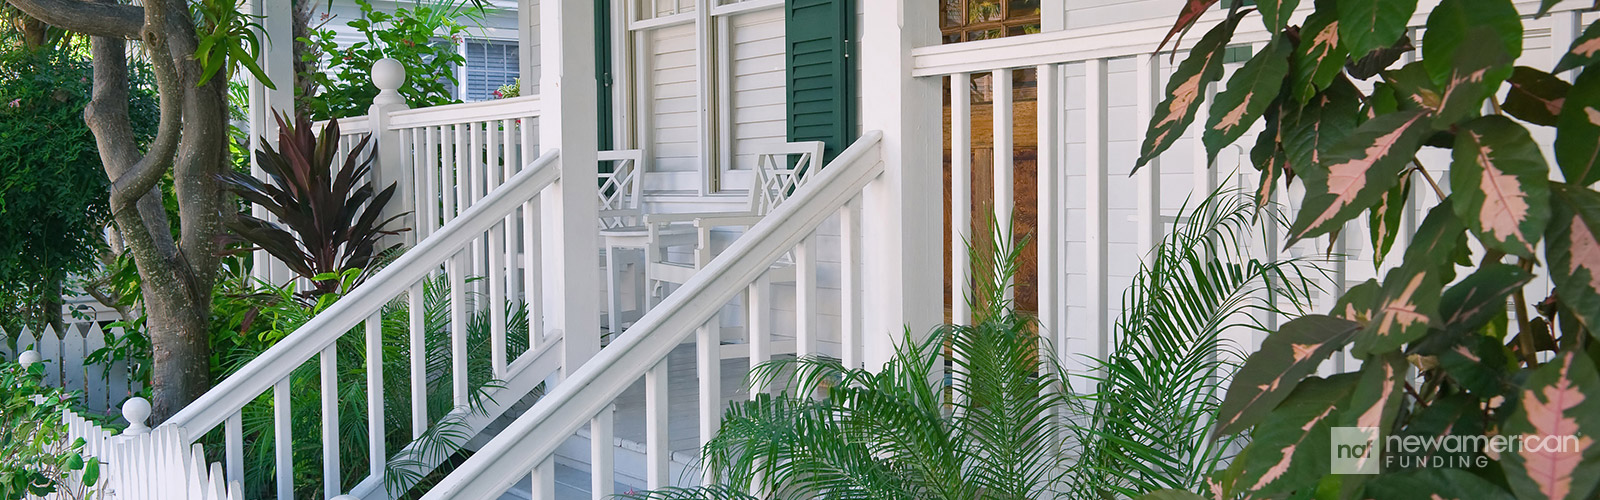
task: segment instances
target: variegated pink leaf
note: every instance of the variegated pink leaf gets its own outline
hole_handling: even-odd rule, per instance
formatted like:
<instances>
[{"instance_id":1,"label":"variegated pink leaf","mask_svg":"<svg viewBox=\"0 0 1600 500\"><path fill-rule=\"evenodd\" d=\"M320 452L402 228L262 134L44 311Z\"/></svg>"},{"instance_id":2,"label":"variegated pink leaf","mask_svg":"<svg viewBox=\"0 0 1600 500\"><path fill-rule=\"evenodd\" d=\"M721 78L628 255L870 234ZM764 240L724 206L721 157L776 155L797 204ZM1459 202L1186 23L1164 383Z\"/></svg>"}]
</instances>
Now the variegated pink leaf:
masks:
<instances>
[{"instance_id":1,"label":"variegated pink leaf","mask_svg":"<svg viewBox=\"0 0 1600 500\"><path fill-rule=\"evenodd\" d=\"M1376 203L1381 196L1398 182L1398 175L1414 155L1424 134L1429 131L1429 121L1422 110L1412 110L1378 116L1363 124L1330 151L1326 158L1314 167L1301 168L1298 172L1304 180L1306 194L1298 217L1290 230L1290 244L1300 239L1327 234Z\"/></svg>"},{"instance_id":2,"label":"variegated pink leaf","mask_svg":"<svg viewBox=\"0 0 1600 500\"><path fill-rule=\"evenodd\" d=\"M1573 42L1552 71L1557 73L1575 68L1584 67L1600 60L1600 23L1591 23Z\"/></svg>"},{"instance_id":3,"label":"variegated pink leaf","mask_svg":"<svg viewBox=\"0 0 1600 500\"><path fill-rule=\"evenodd\" d=\"M1356 338L1352 350L1353 355L1364 358L1374 354L1381 354L1396 351L1403 345L1426 335L1430 325L1436 322L1442 286L1439 279L1429 272L1409 263L1389 272L1385 277L1372 320Z\"/></svg>"},{"instance_id":4,"label":"variegated pink leaf","mask_svg":"<svg viewBox=\"0 0 1600 500\"><path fill-rule=\"evenodd\" d=\"M1251 433L1251 443L1239 458L1238 473L1229 491L1263 498L1291 491L1298 485L1314 482L1328 471L1330 456L1329 428L1335 421L1336 410L1346 403L1359 378L1356 373L1345 373L1327 379L1309 377L1272 411L1271 417L1257 425ZM1217 496L1224 499L1232 496Z\"/></svg>"},{"instance_id":5,"label":"variegated pink leaf","mask_svg":"<svg viewBox=\"0 0 1600 500\"><path fill-rule=\"evenodd\" d=\"M1209 85L1219 80L1223 73L1223 53L1245 11L1240 11L1212 29L1191 50L1189 55L1174 71L1166 88L1168 97L1154 110L1134 171L1158 156L1175 142L1194 119L1196 111L1203 102Z\"/></svg>"},{"instance_id":6,"label":"variegated pink leaf","mask_svg":"<svg viewBox=\"0 0 1600 500\"><path fill-rule=\"evenodd\" d=\"M1600 239L1600 195L1591 190L1562 183L1552 183L1551 190L1552 217L1546 232L1546 259L1560 305L1575 315L1591 333L1600 332Z\"/></svg>"},{"instance_id":7,"label":"variegated pink leaf","mask_svg":"<svg viewBox=\"0 0 1600 500\"><path fill-rule=\"evenodd\" d=\"M1158 46L1157 52L1160 52L1173 37L1188 30L1217 0L1186 0L1174 24Z\"/></svg>"},{"instance_id":8,"label":"variegated pink leaf","mask_svg":"<svg viewBox=\"0 0 1600 500\"><path fill-rule=\"evenodd\" d=\"M1343 347L1361 327L1357 324L1347 320L1321 315L1307 315L1287 322L1265 340L1259 350L1250 356L1233 378L1225 400L1219 408L1217 428L1218 435L1232 434L1256 424L1289 395L1305 376L1313 372L1320 362Z\"/></svg>"},{"instance_id":9,"label":"variegated pink leaf","mask_svg":"<svg viewBox=\"0 0 1600 500\"><path fill-rule=\"evenodd\" d=\"M1518 437L1517 446L1502 453L1507 481L1519 498L1580 499L1592 498L1600 478L1600 446L1596 446L1593 436L1600 431L1600 400L1593 397L1600 389L1600 377L1588 356L1581 352L1565 351L1536 370L1523 385L1518 407L1504 427L1505 435Z\"/></svg>"},{"instance_id":10,"label":"variegated pink leaf","mask_svg":"<svg viewBox=\"0 0 1600 500\"><path fill-rule=\"evenodd\" d=\"M1380 268L1386 256L1390 252L1399 233L1411 189L1411 175L1409 170L1401 176L1399 183L1383 194L1378 203L1371 210L1369 220L1369 233L1371 246L1374 250L1373 255L1373 264L1375 269Z\"/></svg>"},{"instance_id":11,"label":"variegated pink leaf","mask_svg":"<svg viewBox=\"0 0 1600 500\"><path fill-rule=\"evenodd\" d=\"M1509 86L1502 107L1507 114L1524 121L1538 125L1555 126L1563 108L1567 96L1571 88L1571 84L1549 73L1523 66L1516 66L1508 80Z\"/></svg>"},{"instance_id":12,"label":"variegated pink leaf","mask_svg":"<svg viewBox=\"0 0 1600 500\"><path fill-rule=\"evenodd\" d=\"M1339 426L1378 428L1380 441L1388 435L1404 397L1403 386L1409 367L1403 354L1395 352L1365 360L1360 371L1360 379L1351 395L1349 405L1341 408ZM1371 453L1361 460L1380 460L1380 453Z\"/></svg>"},{"instance_id":13,"label":"variegated pink leaf","mask_svg":"<svg viewBox=\"0 0 1600 500\"><path fill-rule=\"evenodd\" d=\"M1456 213L1486 245L1509 254L1531 257L1550 218L1548 167L1538 145L1523 127L1503 116L1491 115L1474 119L1458 129L1453 150L1451 181Z\"/></svg>"},{"instance_id":14,"label":"variegated pink leaf","mask_svg":"<svg viewBox=\"0 0 1600 500\"><path fill-rule=\"evenodd\" d=\"M1211 109L1203 136L1209 162L1214 161L1218 151L1237 140L1268 108L1278 96L1289 68L1288 58L1292 49L1289 42L1279 37L1271 42L1236 71L1228 81L1226 89L1218 94Z\"/></svg>"},{"instance_id":15,"label":"variegated pink leaf","mask_svg":"<svg viewBox=\"0 0 1600 500\"><path fill-rule=\"evenodd\" d=\"M1600 71L1592 68L1580 75L1568 93L1556 122L1557 135L1554 142L1555 158L1566 182L1575 185L1590 185L1600 180Z\"/></svg>"}]
</instances>

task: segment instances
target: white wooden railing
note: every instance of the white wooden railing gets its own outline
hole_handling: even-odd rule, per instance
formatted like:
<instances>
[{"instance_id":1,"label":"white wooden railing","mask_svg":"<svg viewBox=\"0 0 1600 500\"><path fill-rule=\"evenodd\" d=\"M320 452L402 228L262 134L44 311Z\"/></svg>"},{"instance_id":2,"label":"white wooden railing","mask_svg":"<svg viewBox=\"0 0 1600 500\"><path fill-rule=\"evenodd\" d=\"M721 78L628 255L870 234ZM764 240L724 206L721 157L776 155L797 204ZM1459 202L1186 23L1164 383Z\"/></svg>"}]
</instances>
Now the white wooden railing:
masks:
<instances>
[{"instance_id":1,"label":"white wooden railing","mask_svg":"<svg viewBox=\"0 0 1600 500\"><path fill-rule=\"evenodd\" d=\"M646 473L650 488L670 485L667 425L667 354L695 334L696 365L699 387L699 433L702 443L716 433L721 415L720 342L708 324L725 304L747 290L752 298L764 294L762 279L780 257L793 250L812 252L807 240L829 217L839 216L842 265L842 313L846 319L859 316L861 273L859 266L859 199L863 189L884 171L880 151L881 133L868 132L707 266L594 357L563 380L538 403L427 494L428 499L495 498L532 472L534 499L554 499L554 455L559 445L587 425L591 452L591 495L604 499L614 492L613 405L622 392L642 377L645 385ZM753 329L748 346L751 364L770 360L773 354L770 336L760 330L769 304L754 298L747 304ZM843 362L848 366L860 366L860 331L848 320L841 331ZM818 353L815 331L798 330L797 355ZM799 305L802 317L816 314L804 303ZM802 267L797 273L815 276L815 267Z\"/></svg>"},{"instance_id":2,"label":"white wooden railing","mask_svg":"<svg viewBox=\"0 0 1600 500\"><path fill-rule=\"evenodd\" d=\"M1176 53L1154 53L1172 23L1168 18L914 49L912 56L915 77L942 79L951 93L950 140L943 145L950 155L952 259L947 283L957 283L956 297L971 280L964 244L972 238L972 197L974 129L992 129L993 209L1002 225L1023 208L1016 202L1034 197L1037 217L1032 236L1038 251L1037 289L1038 319L1065 361L1107 355L1112 319L1121 312L1117 299L1186 199L1192 204L1226 182L1246 192L1257 192L1260 178L1243 145L1226 147L1210 165L1195 125L1168 151L1129 177L1153 109L1161 102L1167 77L1200 36L1186 37ZM1281 247L1282 236L1269 227L1267 241L1256 249L1260 258L1313 257L1326 272L1315 293L1318 309L1325 310L1352 285L1380 275L1368 237L1367 217L1361 217L1338 234ZM1519 64L1550 68L1578 33L1581 5L1564 5L1545 18L1533 19L1540 2L1518 1L1530 39ZM1015 177L1013 139L1022 104L1014 98L1014 75L1025 70L1036 74L1037 193L1012 193ZM1393 252L1401 252L1411 239L1426 207L1437 205L1437 195L1415 182ZM1247 20L1239 25L1234 44L1258 52L1272 37L1260 23ZM1417 155L1448 191L1449 151L1425 148ZM992 116L974 118L972 92L975 81L991 91ZM1227 76L1207 90L1195 122L1203 125L1217 90L1244 61L1227 63ZM1285 192L1281 184L1271 194L1293 220L1301 189L1298 185ZM1435 2L1423 2L1409 21L1414 44ZM1229 340L1250 351L1265 337L1263 332L1238 332ZM954 322L969 322L972 314L962 300L952 302ZM1218 24L1227 12L1219 10L1205 14L1197 24L1201 30ZM1304 2L1291 24L1299 23L1314 7ZM1242 136L1252 141L1263 127L1260 121ZM1283 318L1267 317L1261 323L1272 329ZM1384 261L1383 271L1395 265L1399 253ZM1550 135L1538 136L1542 147L1550 148ZM1402 57L1401 64L1417 60L1414 52ZM1335 358L1331 367L1341 369L1346 359ZM974 127L974 120L988 120L990 127Z\"/></svg>"},{"instance_id":3,"label":"white wooden railing","mask_svg":"<svg viewBox=\"0 0 1600 500\"><path fill-rule=\"evenodd\" d=\"M393 301L409 302L411 421L413 438L431 426L426 395L429 373L425 367L423 281L442 271L448 278L451 300L449 319L450 363L448 382L452 388L454 409L472 429L481 429L558 368L557 348L562 339L544 335L542 329L530 328L529 350L508 359L504 301L490 301L486 306L500 322L493 325L488 346L466 344L469 308L466 277L472 270L464 265L471 247L502 227L525 205L537 202L539 194L558 179L559 152L549 151L473 205L366 282L155 429L151 435L175 440L185 449L219 426L223 429L223 463L229 483L242 481L245 460L242 427L243 408L265 394L272 394L276 489L279 499L292 499L295 473L291 437L308 431L291 427L291 392L305 389L290 386L292 372L315 358L320 362L320 387L338 387L336 340L364 326L366 352L362 363L368 396L366 403L368 476L348 492L358 497L383 496L385 465L394 450L387 450L383 361L384 357L382 308ZM342 449L338 391L323 390L321 419L324 495L328 499L343 494L339 455ZM481 413L468 410L469 387L467 376L469 350L488 350L494 378L503 384ZM152 484L176 472L149 455L167 444L148 444L116 465L139 468L124 477L137 483ZM502 266L482 275L492 289L502 289L510 273ZM113 483L132 495L119 498L171 498L159 495L143 495L135 485Z\"/></svg>"}]
</instances>

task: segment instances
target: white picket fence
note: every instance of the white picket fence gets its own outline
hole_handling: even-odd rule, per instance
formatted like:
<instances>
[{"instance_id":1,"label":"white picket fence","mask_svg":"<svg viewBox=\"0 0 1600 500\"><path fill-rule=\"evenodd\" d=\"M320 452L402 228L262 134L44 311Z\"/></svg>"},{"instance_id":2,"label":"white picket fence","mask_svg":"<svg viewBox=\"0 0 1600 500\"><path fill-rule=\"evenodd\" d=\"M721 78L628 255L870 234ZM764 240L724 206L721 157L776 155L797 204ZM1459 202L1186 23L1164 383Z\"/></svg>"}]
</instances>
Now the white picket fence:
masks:
<instances>
[{"instance_id":1,"label":"white picket fence","mask_svg":"<svg viewBox=\"0 0 1600 500\"><path fill-rule=\"evenodd\" d=\"M0 360L15 360L21 351L35 350L46 365L45 384L82 393L81 403L89 412L106 415L131 396L143 392L143 382L131 376L133 367L125 360L117 360L109 366L87 364L86 359L89 354L106 346L111 339L123 335L124 331L121 327L106 329L96 322L68 323L59 334L51 325L38 333L26 328L16 335L15 352L6 340L13 338L10 333L0 330Z\"/></svg>"},{"instance_id":2,"label":"white picket fence","mask_svg":"<svg viewBox=\"0 0 1600 500\"><path fill-rule=\"evenodd\" d=\"M201 444L186 445L179 429L167 427L152 430L146 424L151 406L144 398L134 397L122 405L121 415L130 423L120 434L68 409L61 417L67 428L64 444L70 445L80 439L84 440L83 459L99 461L99 475L93 485L83 485L83 470L74 471L58 492L42 496L28 495L27 500L69 500L87 492L94 498L114 500L242 500L241 487L236 483L226 483L220 463L208 462ZM16 357L26 365L41 361L42 352L25 350Z\"/></svg>"}]
</instances>

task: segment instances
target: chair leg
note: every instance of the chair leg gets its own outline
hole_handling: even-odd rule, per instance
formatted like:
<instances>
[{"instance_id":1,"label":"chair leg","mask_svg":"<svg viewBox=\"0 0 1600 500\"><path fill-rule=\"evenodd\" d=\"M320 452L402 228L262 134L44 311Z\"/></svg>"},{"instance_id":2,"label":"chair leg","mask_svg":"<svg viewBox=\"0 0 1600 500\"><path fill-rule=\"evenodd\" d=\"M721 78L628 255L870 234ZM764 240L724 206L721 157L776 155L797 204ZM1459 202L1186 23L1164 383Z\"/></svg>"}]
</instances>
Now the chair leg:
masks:
<instances>
[{"instance_id":1,"label":"chair leg","mask_svg":"<svg viewBox=\"0 0 1600 500\"><path fill-rule=\"evenodd\" d=\"M613 336L621 333L620 325L619 296L619 277L620 273L617 247L606 247L607 285L608 327Z\"/></svg>"}]
</instances>

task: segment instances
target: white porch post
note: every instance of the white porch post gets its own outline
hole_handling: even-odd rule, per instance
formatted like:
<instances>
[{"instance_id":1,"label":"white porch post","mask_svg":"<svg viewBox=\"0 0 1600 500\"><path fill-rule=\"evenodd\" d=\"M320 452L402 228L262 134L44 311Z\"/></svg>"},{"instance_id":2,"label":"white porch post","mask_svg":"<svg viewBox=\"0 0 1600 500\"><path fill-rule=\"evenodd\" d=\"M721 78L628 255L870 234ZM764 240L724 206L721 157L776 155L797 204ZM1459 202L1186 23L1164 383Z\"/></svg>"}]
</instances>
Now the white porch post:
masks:
<instances>
[{"instance_id":1,"label":"white porch post","mask_svg":"<svg viewBox=\"0 0 1600 500\"><path fill-rule=\"evenodd\" d=\"M556 300L548 326L563 333L563 376L569 374L599 350L599 299L597 145L594 0L543 0L539 5L541 66L540 86L542 107L538 139L542 150L559 149L561 177L543 197L544 241L548 243L544 254L545 274L557 293L548 295Z\"/></svg>"},{"instance_id":2,"label":"white porch post","mask_svg":"<svg viewBox=\"0 0 1600 500\"><path fill-rule=\"evenodd\" d=\"M253 176L265 179L265 173L256 164L253 152L262 148L263 143L276 146L278 130L274 116L278 113L294 113L294 86L292 15L290 2L282 0L249 0L249 13L261 17L258 32L264 46L258 63L277 89L269 89L254 77L248 78L249 84L248 114L250 157ZM280 284L292 278L288 268L265 252L259 250L254 253L254 268L251 273L256 277ZM270 220L271 214L259 206L252 206L252 216Z\"/></svg>"},{"instance_id":3,"label":"white porch post","mask_svg":"<svg viewBox=\"0 0 1600 500\"><path fill-rule=\"evenodd\" d=\"M398 214L410 214L399 220L398 227L408 227L413 229L396 238L402 239L408 246L417 242L417 227L421 219L414 215L415 197L413 176L403 163L403 157L410 151L403 151L400 133L390 129L391 113L409 109L403 96L397 91L404 83L407 76L403 66L394 59L385 58L375 62L371 72L373 82L380 92L374 99L368 111L369 128L371 136L369 150L374 160L371 179L374 189L380 192L391 183L397 183L396 192L389 202L378 220L386 220Z\"/></svg>"},{"instance_id":4,"label":"white porch post","mask_svg":"<svg viewBox=\"0 0 1600 500\"><path fill-rule=\"evenodd\" d=\"M942 210L942 182L940 152L941 117L940 82L937 78L912 78L912 48L938 44L937 3L923 0L876 0L864 2L860 34L863 130L882 130L882 159L886 165L882 177L864 190L862 212L863 222L863 357L867 368L876 369L889 360L906 327L917 335L924 335L942 321L942 273L929 271L943 269Z\"/></svg>"}]
</instances>

